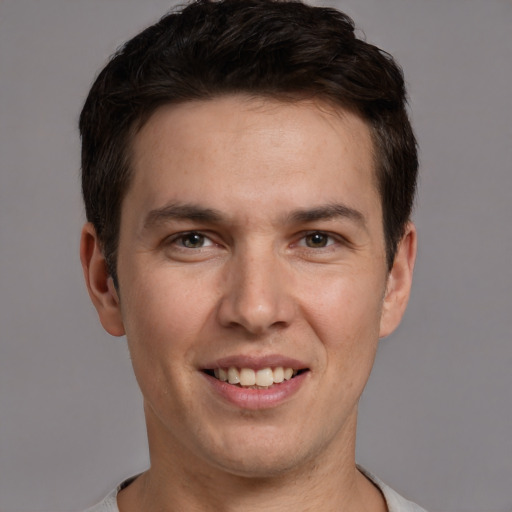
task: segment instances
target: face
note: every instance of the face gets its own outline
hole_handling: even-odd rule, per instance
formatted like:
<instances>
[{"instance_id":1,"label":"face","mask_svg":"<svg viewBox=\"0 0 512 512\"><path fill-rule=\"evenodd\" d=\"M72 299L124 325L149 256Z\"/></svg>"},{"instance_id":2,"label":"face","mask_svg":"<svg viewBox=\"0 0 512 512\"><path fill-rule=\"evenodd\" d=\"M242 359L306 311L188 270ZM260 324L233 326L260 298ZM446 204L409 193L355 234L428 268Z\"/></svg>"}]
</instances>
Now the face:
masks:
<instances>
[{"instance_id":1,"label":"face","mask_svg":"<svg viewBox=\"0 0 512 512\"><path fill-rule=\"evenodd\" d=\"M369 375L380 336L388 334L398 323L407 300L414 251L410 240L400 249L395 270L387 273L380 198L375 186L372 142L368 127L357 115L312 102L289 103L236 96L164 107L157 111L133 140L133 180L123 203L118 253L118 294L105 274L94 275L94 253L100 268L101 255L91 230L82 250L88 273L100 285L89 284L104 327L114 335L126 333L134 370L144 397L151 452L183 457L191 465L246 476L276 475L308 464L337 459L353 450L358 400ZM414 237L410 226L405 239Z\"/></svg>"}]
</instances>

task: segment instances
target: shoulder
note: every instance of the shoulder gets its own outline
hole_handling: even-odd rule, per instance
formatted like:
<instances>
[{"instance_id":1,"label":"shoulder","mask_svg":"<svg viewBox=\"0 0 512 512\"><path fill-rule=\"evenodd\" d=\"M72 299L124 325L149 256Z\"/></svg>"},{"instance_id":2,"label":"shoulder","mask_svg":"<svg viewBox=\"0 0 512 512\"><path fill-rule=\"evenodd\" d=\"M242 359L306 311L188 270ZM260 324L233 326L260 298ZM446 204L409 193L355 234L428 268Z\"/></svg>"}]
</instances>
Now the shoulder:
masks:
<instances>
[{"instance_id":1,"label":"shoulder","mask_svg":"<svg viewBox=\"0 0 512 512\"><path fill-rule=\"evenodd\" d=\"M378 487L384 496L389 512L427 512L418 505L404 498L374 475L358 465L358 469Z\"/></svg>"},{"instance_id":2,"label":"shoulder","mask_svg":"<svg viewBox=\"0 0 512 512\"><path fill-rule=\"evenodd\" d=\"M105 498L101 502L94 506L84 511L85 512L119 512L117 505L117 496L119 489L119 487L114 490Z\"/></svg>"},{"instance_id":3,"label":"shoulder","mask_svg":"<svg viewBox=\"0 0 512 512\"><path fill-rule=\"evenodd\" d=\"M133 476L124 481L119 485L110 493L99 503L92 507L87 509L82 512L119 512L119 509L117 505L117 496L120 491L126 487L136 479L138 475Z\"/></svg>"}]
</instances>

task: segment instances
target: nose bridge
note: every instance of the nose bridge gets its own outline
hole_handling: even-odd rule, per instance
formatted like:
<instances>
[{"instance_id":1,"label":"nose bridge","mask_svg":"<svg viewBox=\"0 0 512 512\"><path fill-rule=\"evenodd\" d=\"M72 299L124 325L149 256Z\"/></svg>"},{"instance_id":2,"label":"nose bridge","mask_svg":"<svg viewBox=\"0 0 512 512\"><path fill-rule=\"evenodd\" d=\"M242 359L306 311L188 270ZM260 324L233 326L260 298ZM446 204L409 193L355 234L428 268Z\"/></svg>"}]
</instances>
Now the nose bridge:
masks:
<instances>
[{"instance_id":1,"label":"nose bridge","mask_svg":"<svg viewBox=\"0 0 512 512\"><path fill-rule=\"evenodd\" d=\"M291 320L294 309L287 282L283 261L269 243L262 242L258 244L245 244L236 251L230 264L219 313L221 321L224 325L232 326L237 325L254 334L261 333L272 327L287 325Z\"/></svg>"}]
</instances>

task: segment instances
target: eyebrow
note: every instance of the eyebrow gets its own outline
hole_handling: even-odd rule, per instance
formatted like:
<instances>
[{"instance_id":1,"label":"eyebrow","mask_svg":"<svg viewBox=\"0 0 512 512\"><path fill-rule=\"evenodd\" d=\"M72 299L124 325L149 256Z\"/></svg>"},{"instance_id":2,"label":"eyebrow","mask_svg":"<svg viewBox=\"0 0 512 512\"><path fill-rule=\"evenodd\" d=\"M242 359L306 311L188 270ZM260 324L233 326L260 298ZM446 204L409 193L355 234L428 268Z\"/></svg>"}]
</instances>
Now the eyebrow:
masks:
<instances>
[{"instance_id":1,"label":"eyebrow","mask_svg":"<svg viewBox=\"0 0 512 512\"><path fill-rule=\"evenodd\" d=\"M150 211L146 217L144 223L144 228L149 229L172 220L188 220L202 222L218 223L224 219L224 215L216 209L206 208L191 204L181 204L173 203Z\"/></svg>"},{"instance_id":2,"label":"eyebrow","mask_svg":"<svg viewBox=\"0 0 512 512\"><path fill-rule=\"evenodd\" d=\"M323 220L330 220L338 218L345 218L354 221L364 227L366 226L366 220L362 212L346 205L337 203L332 203L308 209L299 209L290 213L287 217L291 222L302 223L308 223Z\"/></svg>"},{"instance_id":3,"label":"eyebrow","mask_svg":"<svg viewBox=\"0 0 512 512\"><path fill-rule=\"evenodd\" d=\"M169 221L174 220L185 220L212 223L221 223L227 218L217 209L207 208L192 204L172 203L150 211L146 217L144 223L144 229L150 229ZM329 204L311 208L297 209L286 215L284 219L284 223L310 223L323 220L330 220L338 218L345 218L354 221L364 227L366 227L366 221L364 216L360 211L345 205L337 203L331 203Z\"/></svg>"}]
</instances>

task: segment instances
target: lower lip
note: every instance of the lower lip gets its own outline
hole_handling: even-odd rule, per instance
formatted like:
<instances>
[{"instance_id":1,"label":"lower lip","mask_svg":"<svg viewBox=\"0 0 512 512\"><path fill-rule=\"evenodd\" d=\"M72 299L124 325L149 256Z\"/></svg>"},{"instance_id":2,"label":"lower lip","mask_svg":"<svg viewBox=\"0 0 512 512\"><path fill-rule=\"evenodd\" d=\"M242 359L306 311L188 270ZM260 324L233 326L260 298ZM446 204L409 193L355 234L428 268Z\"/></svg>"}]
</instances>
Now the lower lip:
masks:
<instances>
[{"instance_id":1,"label":"lower lip","mask_svg":"<svg viewBox=\"0 0 512 512\"><path fill-rule=\"evenodd\" d=\"M238 408L251 410L268 409L275 407L281 404L298 392L299 388L303 385L309 372L304 372L291 379L264 389L253 389L229 384L207 374L203 373L213 390L225 400Z\"/></svg>"}]
</instances>

